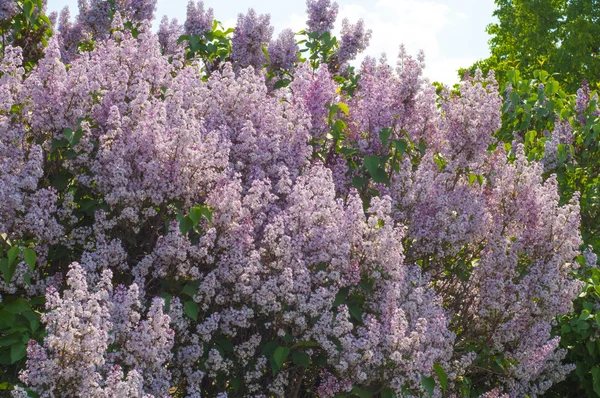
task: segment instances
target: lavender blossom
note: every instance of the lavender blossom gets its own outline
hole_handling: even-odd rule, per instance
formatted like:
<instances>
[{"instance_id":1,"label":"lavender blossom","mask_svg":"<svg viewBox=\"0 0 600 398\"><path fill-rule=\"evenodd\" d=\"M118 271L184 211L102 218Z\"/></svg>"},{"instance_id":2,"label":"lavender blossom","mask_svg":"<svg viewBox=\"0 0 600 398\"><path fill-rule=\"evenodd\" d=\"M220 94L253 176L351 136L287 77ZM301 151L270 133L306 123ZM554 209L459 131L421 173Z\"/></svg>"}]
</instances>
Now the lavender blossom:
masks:
<instances>
[{"instance_id":1,"label":"lavender blossom","mask_svg":"<svg viewBox=\"0 0 600 398\"><path fill-rule=\"evenodd\" d=\"M270 24L270 15L257 15L254 9L249 9L247 15L239 14L232 40L232 47L231 58L239 68L244 68L251 66L258 72L267 61L262 48L268 46L273 33L273 28Z\"/></svg>"},{"instance_id":2,"label":"lavender blossom","mask_svg":"<svg viewBox=\"0 0 600 398\"><path fill-rule=\"evenodd\" d=\"M365 31L364 22L361 18L355 25L350 25L348 19L345 18L342 22L341 40L336 54L340 65L342 65L354 59L356 56L367 48L371 37L372 32L370 29Z\"/></svg>"},{"instance_id":3,"label":"lavender blossom","mask_svg":"<svg viewBox=\"0 0 600 398\"><path fill-rule=\"evenodd\" d=\"M298 58L299 48L295 38L295 35L291 29L284 29L279 35L277 40L270 43L268 48L268 52L270 60L270 68L274 70L284 70L291 71L296 63L298 62Z\"/></svg>"},{"instance_id":4,"label":"lavender blossom","mask_svg":"<svg viewBox=\"0 0 600 398\"><path fill-rule=\"evenodd\" d=\"M307 14L308 12L307 29L307 33L316 33L320 35L326 32L332 32L334 24L337 17L339 7L337 2L329 0L307 0Z\"/></svg>"},{"instance_id":5,"label":"lavender blossom","mask_svg":"<svg viewBox=\"0 0 600 398\"><path fill-rule=\"evenodd\" d=\"M187 6L186 21L185 19L184 28L185 34L190 36L195 35L203 36L205 34L212 31L214 16L213 9L209 8L205 11L203 2L199 0L196 4L194 0L190 0Z\"/></svg>"}]
</instances>

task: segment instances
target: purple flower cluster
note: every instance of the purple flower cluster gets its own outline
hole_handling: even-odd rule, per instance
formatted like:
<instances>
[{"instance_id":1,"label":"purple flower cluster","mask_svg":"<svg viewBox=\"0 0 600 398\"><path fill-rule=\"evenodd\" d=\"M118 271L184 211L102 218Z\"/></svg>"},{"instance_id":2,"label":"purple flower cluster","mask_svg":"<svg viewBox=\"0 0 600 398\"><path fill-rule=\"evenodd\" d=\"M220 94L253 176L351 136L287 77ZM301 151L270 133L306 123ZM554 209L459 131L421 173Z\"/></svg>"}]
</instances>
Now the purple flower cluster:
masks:
<instances>
[{"instance_id":1,"label":"purple flower cluster","mask_svg":"<svg viewBox=\"0 0 600 398\"><path fill-rule=\"evenodd\" d=\"M203 2L199 1L197 4L192 0L190 0L187 7L187 11L186 20L184 24L184 28L185 34L190 36L195 35L201 36L212 31L214 16L212 7L205 11Z\"/></svg>"},{"instance_id":2,"label":"purple flower cluster","mask_svg":"<svg viewBox=\"0 0 600 398\"><path fill-rule=\"evenodd\" d=\"M145 320L141 320L139 294L136 284L127 289L120 285L113 291L110 271L104 271L95 288L90 289L86 281L86 275L79 263L72 263L67 278L68 288L61 295L51 286L46 293L46 313L41 317L46 326L48 335L42 347L32 339L27 349L28 355L27 368L19 378L38 393L63 391L70 395L74 392L85 393L91 396L167 396L170 385L170 375L164 366L170 360L174 339L174 332L169 326L170 318L163 313L163 299L155 299L149 309ZM121 350L112 350L108 353L109 346L118 346ZM123 372L124 368L131 369L125 378Z\"/></svg>"},{"instance_id":3,"label":"purple flower cluster","mask_svg":"<svg viewBox=\"0 0 600 398\"><path fill-rule=\"evenodd\" d=\"M332 32L339 8L337 2L329 0L307 0L308 15L307 26L307 33L316 33L320 35L326 32Z\"/></svg>"},{"instance_id":4,"label":"purple flower cluster","mask_svg":"<svg viewBox=\"0 0 600 398\"><path fill-rule=\"evenodd\" d=\"M270 60L270 68L276 70L282 70L291 71L298 61L299 48L295 38L295 35L291 29L284 29L279 35L277 40L270 43L268 48L268 52Z\"/></svg>"},{"instance_id":5,"label":"purple flower cluster","mask_svg":"<svg viewBox=\"0 0 600 398\"><path fill-rule=\"evenodd\" d=\"M266 62L266 58L263 51L263 47L266 48L270 43L274 28L270 24L270 14L258 15L251 7L246 15L239 13L232 40L232 45L231 58L237 67L244 68L251 66L257 71L262 69L262 67Z\"/></svg>"},{"instance_id":6,"label":"purple flower cluster","mask_svg":"<svg viewBox=\"0 0 600 398\"><path fill-rule=\"evenodd\" d=\"M370 30L365 30L364 22L361 18L355 25L351 25L346 17L342 22L341 39L336 55L337 55L339 64L342 65L354 59L356 56L367 48L371 37L372 31Z\"/></svg>"},{"instance_id":7,"label":"purple flower cluster","mask_svg":"<svg viewBox=\"0 0 600 398\"><path fill-rule=\"evenodd\" d=\"M184 33L184 29L178 22L175 18L169 22L168 16L164 16L161 21L157 34L162 53L166 55L173 55L177 52L179 47L178 42L179 37Z\"/></svg>"},{"instance_id":8,"label":"purple flower cluster","mask_svg":"<svg viewBox=\"0 0 600 398\"><path fill-rule=\"evenodd\" d=\"M16 3L14 0L0 0L0 21L3 20L8 20L12 18L16 13L17 15L18 9Z\"/></svg>"}]
</instances>

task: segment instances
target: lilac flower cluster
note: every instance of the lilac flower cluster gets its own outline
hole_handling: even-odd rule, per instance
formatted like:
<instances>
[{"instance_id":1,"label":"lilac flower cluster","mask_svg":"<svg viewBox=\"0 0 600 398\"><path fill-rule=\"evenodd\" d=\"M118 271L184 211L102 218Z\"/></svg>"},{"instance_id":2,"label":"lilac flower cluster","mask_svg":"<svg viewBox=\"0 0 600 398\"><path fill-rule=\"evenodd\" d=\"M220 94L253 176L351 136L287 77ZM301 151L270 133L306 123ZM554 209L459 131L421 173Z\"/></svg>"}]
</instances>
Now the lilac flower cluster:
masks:
<instances>
[{"instance_id":1,"label":"lilac flower cluster","mask_svg":"<svg viewBox=\"0 0 600 398\"><path fill-rule=\"evenodd\" d=\"M284 29L279 35L277 40L270 43L268 48L268 52L270 60L270 68L276 70L282 70L291 71L298 61L299 48L295 38L295 35L291 29Z\"/></svg>"},{"instance_id":2,"label":"lilac flower cluster","mask_svg":"<svg viewBox=\"0 0 600 398\"><path fill-rule=\"evenodd\" d=\"M0 284L2 294L46 294L45 339L30 342L22 383L37 392L66 396L295 396L313 390L326 397L349 393L355 388L381 388L396 394L427 395L423 380L434 380L433 397L459 393L465 376L491 390L485 397L540 395L573 368L561 362L565 354L551 334L551 324L556 315L569 311L580 285L570 277L581 241L577 197L565 205L559 202L556 177L546 178L543 165L527 161L520 145L488 151L500 122L501 103L495 78L478 73L461 84L459 96L444 92L437 104L435 89L422 78L423 54L413 58L401 49L397 67L365 58L354 97L345 96L324 63L314 71L308 62L297 65L295 41L289 30L268 47L271 60L294 74L290 87L272 91L264 81L265 47L273 35L268 16L259 16L252 10L238 18L230 63L206 77L195 61L184 63L173 40L182 27L165 19L157 35L141 22L137 34L122 28L126 19L147 16L153 2L136 3L133 15L127 5L106 28L102 8L85 8L73 27L66 12L60 18L61 35L50 40L45 56L29 74L24 72L20 48L7 47L0 66L0 231L11 242L34 242L37 261L29 284L25 280L26 264L20 264L13 282ZM406 145L397 167L383 166L390 184L370 182L358 191L351 185L366 158L388 159L398 155L391 143ZM330 30L338 5L322 0L308 2L312 32ZM346 28L340 49L345 60L363 47L369 35L360 23ZM92 50L65 58L65 44L78 32L96 39ZM190 3L185 30L204 29L207 20L202 4ZM486 366L488 352L504 359L502 374ZM344 124L343 138L332 146L331 119ZM326 106L345 102L349 112L331 112ZM54 255L58 245L69 253L68 263Z\"/></svg>"},{"instance_id":3,"label":"lilac flower cluster","mask_svg":"<svg viewBox=\"0 0 600 398\"><path fill-rule=\"evenodd\" d=\"M170 375L164 367L171 357L174 333L169 326L170 318L163 313L163 299L154 300L147 314L147 320L141 320L139 294L136 284L127 289L120 285L113 291L110 271L104 271L96 287L92 289L87 285L85 272L79 264L72 263L67 280L68 288L60 296L54 287L50 287L46 294L46 312L42 318L46 325L48 334L42 347L34 339L29 342L27 368L21 375L21 380L38 393L61 392L69 396L74 392L86 393L92 396L164 396L168 395ZM118 345L122 351L106 352L111 345ZM131 369L125 378L123 372L124 368Z\"/></svg>"},{"instance_id":4,"label":"lilac flower cluster","mask_svg":"<svg viewBox=\"0 0 600 398\"><path fill-rule=\"evenodd\" d=\"M332 32L339 8L337 2L329 0L307 0L308 15L307 26L307 33L316 33L320 35L326 32Z\"/></svg>"},{"instance_id":5,"label":"lilac flower cluster","mask_svg":"<svg viewBox=\"0 0 600 398\"><path fill-rule=\"evenodd\" d=\"M173 55L177 52L178 48L178 40L180 36L184 33L184 28L178 22L176 18L172 19L170 23L167 16L163 16L161 20L157 34L159 43L163 54L168 55Z\"/></svg>"},{"instance_id":6,"label":"lilac flower cluster","mask_svg":"<svg viewBox=\"0 0 600 398\"><path fill-rule=\"evenodd\" d=\"M238 67L243 68L251 66L256 70L261 70L263 65L267 62L263 51L263 47L267 47L270 43L274 28L270 24L270 14L258 15L251 7L246 15L239 14L233 36L232 43L231 59Z\"/></svg>"},{"instance_id":7,"label":"lilac flower cluster","mask_svg":"<svg viewBox=\"0 0 600 398\"><path fill-rule=\"evenodd\" d=\"M184 28L185 34L190 36L195 35L201 36L211 31L213 26L214 16L212 7L205 11L203 2L199 1L197 4L192 0L190 0L187 7L187 11L186 20L184 24Z\"/></svg>"},{"instance_id":8,"label":"lilac flower cluster","mask_svg":"<svg viewBox=\"0 0 600 398\"><path fill-rule=\"evenodd\" d=\"M17 6L14 0L1 0L0 3L0 21L3 20L8 20L12 18L18 11Z\"/></svg>"},{"instance_id":9,"label":"lilac flower cluster","mask_svg":"<svg viewBox=\"0 0 600 398\"><path fill-rule=\"evenodd\" d=\"M350 25L348 19L344 19L342 22L341 39L337 52L338 62L343 65L352 60L360 53L368 47L372 32L370 29L366 30L364 25L364 21L361 18L355 25Z\"/></svg>"}]
</instances>

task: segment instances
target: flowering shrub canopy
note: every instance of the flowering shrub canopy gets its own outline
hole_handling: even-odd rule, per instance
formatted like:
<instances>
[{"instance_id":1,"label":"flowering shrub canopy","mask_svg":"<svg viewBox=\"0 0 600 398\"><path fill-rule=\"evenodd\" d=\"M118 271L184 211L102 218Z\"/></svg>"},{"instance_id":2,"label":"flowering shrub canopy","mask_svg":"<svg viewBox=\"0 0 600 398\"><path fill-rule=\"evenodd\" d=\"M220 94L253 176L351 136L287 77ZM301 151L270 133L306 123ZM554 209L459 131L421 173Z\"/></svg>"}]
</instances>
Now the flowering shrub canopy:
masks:
<instances>
[{"instance_id":1,"label":"flowering shrub canopy","mask_svg":"<svg viewBox=\"0 0 600 398\"><path fill-rule=\"evenodd\" d=\"M581 285L571 275L581 242L578 200L560 203L556 177L543 178L544 164L526 160L522 144L508 149L492 135L500 127L501 101L493 75L465 79L457 96L444 91L438 102L434 88L421 77L424 59L400 52L396 69L367 57L358 70L343 66L365 48L370 34L362 24L344 23L340 45L329 36L338 6L328 1L309 1L309 27L300 58L292 33L284 32L274 42L268 16L241 14L232 36L219 28L202 4L190 3L184 26L164 19L158 35L148 29L154 3L102 3L107 9L86 6L72 27L65 15L36 67L25 73L21 48L6 46L0 68L0 161L1 335L9 349L1 349L0 363L18 373L13 395L121 397L280 396L502 396L538 396L572 370L550 329L556 316L569 311ZM85 46L74 32L86 32Z\"/></svg>"}]
</instances>

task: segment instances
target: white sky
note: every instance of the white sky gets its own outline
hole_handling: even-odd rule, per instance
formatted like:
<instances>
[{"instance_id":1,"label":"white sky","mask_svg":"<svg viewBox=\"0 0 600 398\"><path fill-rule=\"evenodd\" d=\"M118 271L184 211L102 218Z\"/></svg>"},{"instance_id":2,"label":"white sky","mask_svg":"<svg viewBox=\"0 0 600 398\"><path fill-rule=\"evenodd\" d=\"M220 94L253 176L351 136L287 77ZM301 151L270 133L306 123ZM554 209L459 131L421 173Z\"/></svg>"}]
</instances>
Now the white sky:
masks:
<instances>
[{"instance_id":1,"label":"white sky","mask_svg":"<svg viewBox=\"0 0 600 398\"><path fill-rule=\"evenodd\" d=\"M409 53L415 55L420 49L424 50L426 58L425 76L434 81L440 81L450 85L458 81L457 69L469 66L476 60L486 58L489 54L487 42L489 38L484 28L493 21L492 14L494 7L494 0L337 0L340 10L336 27L336 32L341 26L341 20L346 16L352 23L362 17L367 27L373 31L369 48L363 53L379 58L382 52L386 53L390 61L396 60L399 44L404 43ZM283 28L291 28L295 31L303 30L307 18L305 13L306 5L304 0L285 0L281 1L265 0L204 0L205 7L213 7L216 19L228 27L234 27L239 12L246 12L250 6L260 13L268 13L272 15L271 22L275 28L274 38ZM163 14L178 19L181 24L185 19L187 0L158 0L154 25L157 26ZM48 0L48 11L58 11L65 6L69 6L72 16L77 13L77 0Z\"/></svg>"}]
</instances>

